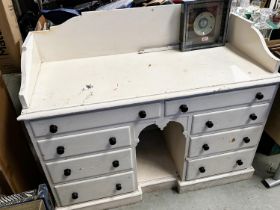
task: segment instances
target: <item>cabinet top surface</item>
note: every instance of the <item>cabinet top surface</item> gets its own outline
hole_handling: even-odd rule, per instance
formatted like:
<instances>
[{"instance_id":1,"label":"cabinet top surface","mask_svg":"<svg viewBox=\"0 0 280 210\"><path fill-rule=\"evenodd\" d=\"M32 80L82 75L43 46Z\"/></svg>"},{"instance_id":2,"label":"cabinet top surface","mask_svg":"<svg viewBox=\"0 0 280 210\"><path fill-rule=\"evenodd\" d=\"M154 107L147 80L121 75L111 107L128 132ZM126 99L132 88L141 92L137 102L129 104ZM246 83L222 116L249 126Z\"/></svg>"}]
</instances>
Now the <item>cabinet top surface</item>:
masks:
<instances>
[{"instance_id":1,"label":"cabinet top surface","mask_svg":"<svg viewBox=\"0 0 280 210\"><path fill-rule=\"evenodd\" d=\"M65 110L63 114L78 111L83 111L153 101L213 92L266 84L279 82L280 78L278 73L271 73L266 71L261 67L251 62L228 45L224 47L219 47L187 52L181 52L177 50L172 50L140 54L136 53L122 54L70 60L42 63L41 68L32 97L29 109L24 109L21 117L43 112L48 113Z\"/></svg>"}]
</instances>

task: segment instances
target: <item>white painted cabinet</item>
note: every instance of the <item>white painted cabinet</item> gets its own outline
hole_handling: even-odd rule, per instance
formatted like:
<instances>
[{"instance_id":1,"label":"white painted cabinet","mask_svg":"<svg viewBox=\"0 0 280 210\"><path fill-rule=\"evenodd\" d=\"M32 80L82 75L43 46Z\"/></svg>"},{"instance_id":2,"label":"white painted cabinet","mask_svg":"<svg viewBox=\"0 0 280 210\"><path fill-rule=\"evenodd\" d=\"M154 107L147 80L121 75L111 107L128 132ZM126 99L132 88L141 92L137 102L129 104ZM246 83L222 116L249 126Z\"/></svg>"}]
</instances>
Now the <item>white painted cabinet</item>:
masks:
<instances>
[{"instance_id":1,"label":"white painted cabinet","mask_svg":"<svg viewBox=\"0 0 280 210\"><path fill-rule=\"evenodd\" d=\"M137 180L137 176L145 176L145 183L149 183L151 186L168 183L177 179L176 172L179 176L179 187L195 180L195 185L207 186L208 180L221 176L231 177L231 173L243 170L248 176L252 174L251 166L252 161L266 121L276 89L276 85L257 87L257 88L243 89L241 94L246 100L241 104L232 102L227 107L225 102L220 104L212 100L205 104L205 99L211 99L211 94L206 94L201 96L180 98L178 105L183 101L187 108L194 102L198 104L198 111L185 109L179 106L180 112L174 115L166 115L170 100L114 109L67 115L47 119L31 120L27 125L35 147L42 161L42 165L53 188L59 205L64 206L90 201L96 205L100 202L110 203L109 197L124 194L129 194L139 190L141 178ZM163 160L163 165L155 169L150 166L154 160L145 160L145 156L152 158L153 156L146 146L142 155L136 153L139 133L154 123L163 129L168 128L165 132L168 141L167 148L175 164L164 157L160 157L161 153L166 153L165 149L161 151L164 147L153 145L153 139L148 140L155 153L157 161ZM219 100L223 100L222 96L233 96L236 90L220 93L215 93L214 98L220 96ZM117 110L117 116L120 120L118 125L108 116ZM170 169L174 170L174 178L169 178L165 171ZM256 92L262 95L261 99L253 100L249 98L253 95L257 99ZM172 121L178 123L182 127L170 126ZM149 182L149 174L157 178ZM121 183L121 190L116 190L116 186ZM139 168L144 168L145 172L138 172ZM218 104L213 109L211 103ZM103 186L102 190L97 190L99 186ZM126 112L130 112L126 116L122 117ZM189 120L182 120L187 116ZM223 183L227 182L220 178ZM134 120L132 116L137 116ZM69 124L69 120L74 122Z\"/></svg>"},{"instance_id":2,"label":"white painted cabinet","mask_svg":"<svg viewBox=\"0 0 280 210\"><path fill-rule=\"evenodd\" d=\"M278 71L280 60L271 54L259 32L246 19L231 15L229 23L228 43L224 46L185 52L178 51L173 45L178 43L181 5L167 5L163 6L86 13L48 31L30 33L23 46L22 59L22 81L19 96L23 109L18 119L24 122L56 203L57 210L106 209L142 200L142 191L178 186L179 192L242 180L249 177L255 172L251 164L271 107L280 79ZM112 25L101 24L105 20ZM154 135L161 131L160 135Z\"/></svg>"}]
</instances>

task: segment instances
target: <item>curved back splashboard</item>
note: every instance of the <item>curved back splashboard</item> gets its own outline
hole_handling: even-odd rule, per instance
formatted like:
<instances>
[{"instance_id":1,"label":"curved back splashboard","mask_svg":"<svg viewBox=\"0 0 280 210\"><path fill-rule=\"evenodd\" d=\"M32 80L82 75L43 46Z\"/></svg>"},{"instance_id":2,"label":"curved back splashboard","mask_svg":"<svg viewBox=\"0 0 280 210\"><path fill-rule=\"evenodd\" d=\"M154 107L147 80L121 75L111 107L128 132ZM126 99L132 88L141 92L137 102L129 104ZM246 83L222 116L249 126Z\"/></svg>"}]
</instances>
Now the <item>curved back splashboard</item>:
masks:
<instances>
[{"instance_id":1,"label":"curved back splashboard","mask_svg":"<svg viewBox=\"0 0 280 210\"><path fill-rule=\"evenodd\" d=\"M268 48L262 35L259 30L252 26L252 23L246 19L233 14L232 13L229 20L228 37L228 42L238 50L243 53L266 70L272 72L277 72L279 68L280 60L270 52Z\"/></svg>"},{"instance_id":2,"label":"curved back splashboard","mask_svg":"<svg viewBox=\"0 0 280 210\"><path fill-rule=\"evenodd\" d=\"M141 8L122 9L109 11L104 11L88 12L84 13L80 16L74 17L63 24L52 28L48 31L36 32L34 34L43 62L55 61L91 57L125 53L135 52L145 48L160 47L172 44L176 44L179 42L180 18L181 5L166 5L160 6Z\"/></svg>"}]
</instances>

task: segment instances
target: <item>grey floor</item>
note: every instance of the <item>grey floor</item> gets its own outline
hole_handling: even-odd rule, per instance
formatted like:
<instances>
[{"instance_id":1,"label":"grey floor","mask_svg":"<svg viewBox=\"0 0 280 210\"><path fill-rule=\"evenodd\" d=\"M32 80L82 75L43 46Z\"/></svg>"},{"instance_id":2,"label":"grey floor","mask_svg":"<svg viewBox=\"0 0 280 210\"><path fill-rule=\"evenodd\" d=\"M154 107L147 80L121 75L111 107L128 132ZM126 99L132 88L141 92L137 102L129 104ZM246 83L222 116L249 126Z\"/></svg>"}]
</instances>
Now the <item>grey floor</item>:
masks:
<instances>
[{"instance_id":1,"label":"grey floor","mask_svg":"<svg viewBox=\"0 0 280 210\"><path fill-rule=\"evenodd\" d=\"M256 170L255 174L251 179L244 181L213 187L206 189L179 194L171 190L167 190L143 194L143 201L133 205L117 208L114 210L159 210L170 210L172 209L181 210L185 209L190 210L280 210L280 186L268 189L264 187L261 181L264 177L272 176L273 172L280 161L280 155L276 155L268 157L263 155L257 154L253 164Z\"/></svg>"}]
</instances>

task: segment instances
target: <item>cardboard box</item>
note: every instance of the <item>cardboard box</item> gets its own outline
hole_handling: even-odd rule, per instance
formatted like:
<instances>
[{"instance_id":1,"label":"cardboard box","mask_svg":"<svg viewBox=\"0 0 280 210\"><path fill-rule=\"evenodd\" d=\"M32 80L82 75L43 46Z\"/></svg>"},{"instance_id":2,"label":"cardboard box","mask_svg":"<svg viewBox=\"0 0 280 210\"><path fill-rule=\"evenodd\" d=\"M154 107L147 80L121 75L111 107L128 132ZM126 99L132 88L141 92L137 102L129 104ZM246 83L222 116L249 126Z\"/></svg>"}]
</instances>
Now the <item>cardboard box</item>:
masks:
<instances>
[{"instance_id":1,"label":"cardboard box","mask_svg":"<svg viewBox=\"0 0 280 210\"><path fill-rule=\"evenodd\" d=\"M23 130L23 127L21 123L17 121L17 115L12 103L10 96L4 81L0 72L0 186L3 187L4 186L1 193L8 195L12 193L18 193L32 189L36 188L40 182L42 184L42 178L28 143L28 140ZM16 92L16 87L14 84L12 89ZM7 74L7 76L11 76L15 74Z\"/></svg>"},{"instance_id":2,"label":"cardboard box","mask_svg":"<svg viewBox=\"0 0 280 210\"><path fill-rule=\"evenodd\" d=\"M12 206L8 207L4 207L3 209L1 207L1 210L42 210L46 210L44 203L42 200L36 200L34 201L25 203Z\"/></svg>"},{"instance_id":3,"label":"cardboard box","mask_svg":"<svg viewBox=\"0 0 280 210\"><path fill-rule=\"evenodd\" d=\"M3 74L4 73L20 72L20 48L22 43L22 39L14 9L13 5L12 0L3 0L5 1L0 1L0 68Z\"/></svg>"}]
</instances>

